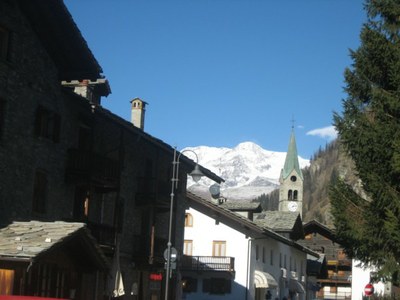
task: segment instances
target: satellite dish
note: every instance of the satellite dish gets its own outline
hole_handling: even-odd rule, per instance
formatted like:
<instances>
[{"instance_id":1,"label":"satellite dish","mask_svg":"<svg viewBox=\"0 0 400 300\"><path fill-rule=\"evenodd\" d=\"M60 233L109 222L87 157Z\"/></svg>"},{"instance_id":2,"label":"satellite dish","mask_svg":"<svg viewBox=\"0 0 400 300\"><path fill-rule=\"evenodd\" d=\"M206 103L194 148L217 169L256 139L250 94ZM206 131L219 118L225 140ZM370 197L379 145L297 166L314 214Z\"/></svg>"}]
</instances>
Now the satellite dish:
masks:
<instances>
[{"instance_id":1,"label":"satellite dish","mask_svg":"<svg viewBox=\"0 0 400 300\"><path fill-rule=\"evenodd\" d=\"M218 184L214 184L209 187L209 191L212 197L212 198L217 199L219 198L220 194L220 186Z\"/></svg>"}]
</instances>

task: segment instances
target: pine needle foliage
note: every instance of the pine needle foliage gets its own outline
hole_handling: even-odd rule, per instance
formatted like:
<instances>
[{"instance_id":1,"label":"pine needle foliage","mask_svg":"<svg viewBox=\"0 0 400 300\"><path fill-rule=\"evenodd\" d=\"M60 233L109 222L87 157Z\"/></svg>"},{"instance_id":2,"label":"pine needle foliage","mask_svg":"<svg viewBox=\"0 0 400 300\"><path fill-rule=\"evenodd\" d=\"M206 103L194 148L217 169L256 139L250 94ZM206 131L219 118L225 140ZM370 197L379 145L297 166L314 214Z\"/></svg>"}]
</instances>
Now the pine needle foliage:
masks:
<instances>
[{"instance_id":1,"label":"pine needle foliage","mask_svg":"<svg viewBox=\"0 0 400 300\"><path fill-rule=\"evenodd\" d=\"M380 268L380 276L395 281L400 270L400 116L400 0L366 0L365 7L368 19L361 29L360 38L361 43L358 49L350 52L353 63L344 73L347 97L343 102L342 114L334 113L334 123L339 133L339 139L355 164L357 175L361 180L367 197L362 197L354 191L350 185L339 179L332 186L330 193L333 215L337 233L347 253L365 263L371 263Z\"/></svg>"}]
</instances>

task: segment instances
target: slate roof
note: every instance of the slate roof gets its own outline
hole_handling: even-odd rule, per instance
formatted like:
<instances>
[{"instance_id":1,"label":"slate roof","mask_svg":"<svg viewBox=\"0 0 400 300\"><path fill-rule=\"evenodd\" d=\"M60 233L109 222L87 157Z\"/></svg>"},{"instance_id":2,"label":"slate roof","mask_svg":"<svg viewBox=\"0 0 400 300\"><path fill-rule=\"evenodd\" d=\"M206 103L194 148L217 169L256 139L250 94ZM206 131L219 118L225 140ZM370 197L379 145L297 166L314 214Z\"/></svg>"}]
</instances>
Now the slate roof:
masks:
<instances>
[{"instance_id":1,"label":"slate roof","mask_svg":"<svg viewBox=\"0 0 400 300\"><path fill-rule=\"evenodd\" d=\"M261 204L260 202L256 202L242 201L238 200L230 201L229 200L219 205L222 207L234 211L261 211Z\"/></svg>"},{"instance_id":2,"label":"slate roof","mask_svg":"<svg viewBox=\"0 0 400 300\"><path fill-rule=\"evenodd\" d=\"M0 229L0 260L10 258L30 261L37 258L58 247L70 240L74 238L83 237L83 239L89 242L85 244L89 249L91 255L95 256L106 265L107 259L99 248L95 239L90 234L84 223L73 223L57 221L53 222L30 221L28 222L14 222L8 226Z\"/></svg>"},{"instance_id":3,"label":"slate roof","mask_svg":"<svg viewBox=\"0 0 400 300\"><path fill-rule=\"evenodd\" d=\"M299 212L279 211L264 211L258 215L254 221L256 224L270 228L275 231L291 231L294 227L299 216Z\"/></svg>"}]
</instances>

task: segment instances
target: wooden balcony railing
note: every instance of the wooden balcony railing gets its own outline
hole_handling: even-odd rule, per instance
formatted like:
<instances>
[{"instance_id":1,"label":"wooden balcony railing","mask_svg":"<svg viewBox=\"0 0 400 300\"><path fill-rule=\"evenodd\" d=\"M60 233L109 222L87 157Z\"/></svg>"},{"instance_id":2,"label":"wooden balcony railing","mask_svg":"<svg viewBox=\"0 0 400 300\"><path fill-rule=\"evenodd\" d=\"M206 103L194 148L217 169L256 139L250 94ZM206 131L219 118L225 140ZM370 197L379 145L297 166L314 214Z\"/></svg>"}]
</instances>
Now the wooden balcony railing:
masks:
<instances>
[{"instance_id":1,"label":"wooden balcony railing","mask_svg":"<svg viewBox=\"0 0 400 300\"><path fill-rule=\"evenodd\" d=\"M101 245L110 246L115 246L116 230L116 228L110 225L100 224L90 222L89 221L87 225L90 230L92 235L96 238L97 242Z\"/></svg>"},{"instance_id":2,"label":"wooden balcony railing","mask_svg":"<svg viewBox=\"0 0 400 300\"><path fill-rule=\"evenodd\" d=\"M198 256L189 256L183 255L181 262L181 270L200 271L219 271L234 272L234 257L228 257Z\"/></svg>"},{"instance_id":3,"label":"wooden balcony railing","mask_svg":"<svg viewBox=\"0 0 400 300\"><path fill-rule=\"evenodd\" d=\"M331 260L327 260L327 265L330 266L335 266L339 267L342 266L347 267L351 267L352 265L352 261L349 259L334 260L330 259Z\"/></svg>"},{"instance_id":4,"label":"wooden balcony railing","mask_svg":"<svg viewBox=\"0 0 400 300\"><path fill-rule=\"evenodd\" d=\"M156 180L156 178L150 177L137 177L137 191L135 197L135 201L136 205L140 206L147 205L155 205L161 207L169 208L170 195L171 191L170 183L168 181Z\"/></svg>"},{"instance_id":5,"label":"wooden balcony railing","mask_svg":"<svg viewBox=\"0 0 400 300\"><path fill-rule=\"evenodd\" d=\"M66 170L67 180L72 181L88 181L96 186L113 189L118 186L120 171L118 161L105 157L95 153L78 149L69 149L68 152Z\"/></svg>"}]
</instances>

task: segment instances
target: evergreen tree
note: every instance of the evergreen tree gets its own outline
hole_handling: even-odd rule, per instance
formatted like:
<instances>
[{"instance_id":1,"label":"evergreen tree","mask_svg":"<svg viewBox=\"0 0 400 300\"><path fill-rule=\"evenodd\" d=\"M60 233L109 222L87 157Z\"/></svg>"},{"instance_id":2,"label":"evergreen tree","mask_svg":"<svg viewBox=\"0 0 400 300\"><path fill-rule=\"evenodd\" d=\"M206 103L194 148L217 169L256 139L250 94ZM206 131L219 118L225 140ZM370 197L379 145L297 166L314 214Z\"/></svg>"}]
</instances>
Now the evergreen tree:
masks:
<instances>
[{"instance_id":1,"label":"evergreen tree","mask_svg":"<svg viewBox=\"0 0 400 300\"><path fill-rule=\"evenodd\" d=\"M345 90L348 96L343 102L343 113L334 113L334 123L339 133L340 140L355 164L357 173L362 182L366 196L362 196L354 191L352 187L339 180L331 187L330 195L337 234L349 255L366 263L371 263L380 268L380 273L395 282L400 269L400 105L400 0L368 0L365 4L368 20L362 27L360 37L361 43L358 49L350 52L354 64L345 70Z\"/></svg>"}]
</instances>

